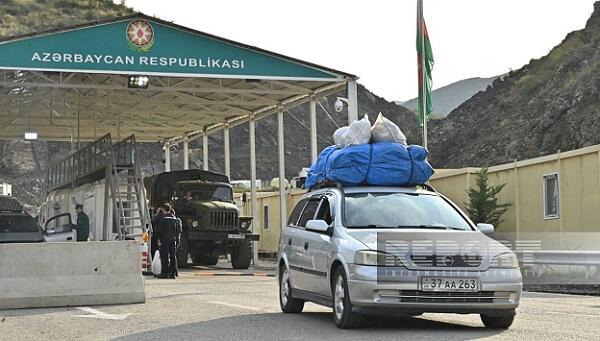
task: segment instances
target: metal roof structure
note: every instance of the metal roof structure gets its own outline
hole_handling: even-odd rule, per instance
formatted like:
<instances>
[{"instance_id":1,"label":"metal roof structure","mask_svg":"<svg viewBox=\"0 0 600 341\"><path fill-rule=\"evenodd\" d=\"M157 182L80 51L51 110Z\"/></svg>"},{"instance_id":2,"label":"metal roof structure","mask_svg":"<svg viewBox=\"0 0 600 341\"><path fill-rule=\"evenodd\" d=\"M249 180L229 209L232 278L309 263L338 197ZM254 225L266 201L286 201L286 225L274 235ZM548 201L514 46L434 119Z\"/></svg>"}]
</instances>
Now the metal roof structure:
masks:
<instances>
[{"instance_id":1,"label":"metal roof structure","mask_svg":"<svg viewBox=\"0 0 600 341\"><path fill-rule=\"evenodd\" d=\"M228 124L235 125L247 122L251 116L258 118L274 113L280 105L289 108L308 101L310 96L324 96L345 89L347 81L357 79L353 75L211 35L141 14L128 16L55 30L8 38L0 42L0 138L19 138L28 130L36 131L41 138L51 140L90 140L108 133L118 136L136 135L138 141L158 142L218 130ZM147 89L128 89L128 75L143 75L149 78Z\"/></svg>"},{"instance_id":2,"label":"metal roof structure","mask_svg":"<svg viewBox=\"0 0 600 341\"><path fill-rule=\"evenodd\" d=\"M357 76L187 28L140 13L81 25L9 38L0 41L0 139L22 138L26 132L35 132L42 140L75 141L92 141L109 133L118 140L133 134L140 142L160 142L164 144L166 170L170 171L170 147L183 143L183 169L189 169L189 141L203 137L203 168L208 171L208 135L223 130L225 174L230 176L229 129L240 124L249 124L251 195L253 217L257 217L256 182L255 121L268 115L277 114L278 129L277 142L279 183L285 183L284 111L304 103L309 102L311 155L313 162L317 156L317 128L316 99L347 89L348 122L357 119ZM280 224L284 226L286 215L286 188L280 189ZM256 220L253 228L258 229Z\"/></svg>"}]
</instances>

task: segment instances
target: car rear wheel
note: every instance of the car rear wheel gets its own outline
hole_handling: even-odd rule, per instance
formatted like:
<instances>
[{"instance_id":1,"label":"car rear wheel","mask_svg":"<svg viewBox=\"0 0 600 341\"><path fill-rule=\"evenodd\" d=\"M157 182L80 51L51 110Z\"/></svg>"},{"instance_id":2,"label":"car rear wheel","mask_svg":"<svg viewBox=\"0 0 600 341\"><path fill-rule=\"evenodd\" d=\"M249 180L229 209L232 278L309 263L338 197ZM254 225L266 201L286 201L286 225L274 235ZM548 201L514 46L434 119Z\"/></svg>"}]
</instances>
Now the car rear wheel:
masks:
<instances>
[{"instance_id":1,"label":"car rear wheel","mask_svg":"<svg viewBox=\"0 0 600 341\"><path fill-rule=\"evenodd\" d=\"M281 310L285 313L298 313L302 312L304 305L305 301L298 299L293 298L291 295L292 288L291 287L289 277L289 271L283 265L280 270L279 283L279 292L280 304Z\"/></svg>"},{"instance_id":2,"label":"car rear wheel","mask_svg":"<svg viewBox=\"0 0 600 341\"><path fill-rule=\"evenodd\" d=\"M335 272L332 291L333 301L333 313L336 326L341 329L348 329L357 328L361 326L363 322L363 316L352 312L352 305L350 301L350 297L345 273L342 267L338 267Z\"/></svg>"},{"instance_id":3,"label":"car rear wheel","mask_svg":"<svg viewBox=\"0 0 600 341\"><path fill-rule=\"evenodd\" d=\"M512 316L490 316L482 314L480 316L482 321L486 327L486 328L493 329L508 329L512 324L514 320L514 315Z\"/></svg>"}]
</instances>

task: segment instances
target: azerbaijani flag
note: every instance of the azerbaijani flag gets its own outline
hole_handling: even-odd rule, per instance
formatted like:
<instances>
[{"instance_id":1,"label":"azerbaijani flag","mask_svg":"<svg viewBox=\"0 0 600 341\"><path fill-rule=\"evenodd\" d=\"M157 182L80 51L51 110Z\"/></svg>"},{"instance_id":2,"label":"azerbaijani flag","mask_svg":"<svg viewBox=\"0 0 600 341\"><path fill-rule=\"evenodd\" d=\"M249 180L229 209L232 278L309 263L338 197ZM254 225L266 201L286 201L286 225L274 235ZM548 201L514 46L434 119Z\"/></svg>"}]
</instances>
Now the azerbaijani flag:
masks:
<instances>
[{"instance_id":1,"label":"azerbaijani flag","mask_svg":"<svg viewBox=\"0 0 600 341\"><path fill-rule=\"evenodd\" d=\"M423 15L423 4L422 0L418 0L417 17L417 42L416 42L418 61L418 83L419 87L418 98L418 103L419 123L422 127L432 110L431 98L432 82L432 70L434 63L433 53L428 35L426 24ZM427 109L425 113L424 107Z\"/></svg>"}]
</instances>

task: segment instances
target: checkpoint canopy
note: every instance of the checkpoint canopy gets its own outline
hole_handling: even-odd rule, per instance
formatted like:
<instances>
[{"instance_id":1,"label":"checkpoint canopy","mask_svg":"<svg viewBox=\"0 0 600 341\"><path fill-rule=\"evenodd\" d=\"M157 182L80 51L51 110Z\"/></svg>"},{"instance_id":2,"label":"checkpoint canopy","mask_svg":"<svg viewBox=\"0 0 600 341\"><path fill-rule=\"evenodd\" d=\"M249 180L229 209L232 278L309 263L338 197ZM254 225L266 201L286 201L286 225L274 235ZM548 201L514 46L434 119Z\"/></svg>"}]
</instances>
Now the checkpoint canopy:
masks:
<instances>
[{"instance_id":1,"label":"checkpoint canopy","mask_svg":"<svg viewBox=\"0 0 600 341\"><path fill-rule=\"evenodd\" d=\"M311 158L317 158L317 127L316 102L318 98L346 90L349 122L357 119L357 76L201 32L139 13L134 15L49 31L8 38L0 41L0 139L23 138L26 132L35 132L42 140L90 141L109 133L118 140L134 133L137 141L164 143L165 169L170 171L170 148L176 144L183 144L183 169L189 168L189 141L203 137L203 166L208 171L208 135L223 130L225 174L230 175L229 128L241 124L249 124L251 195L253 217L257 217L256 184L255 120L277 113L278 131L277 144L279 183L285 183L284 114L288 109L309 102ZM280 224L285 225L286 191L283 185L280 189ZM253 231L259 231L259 222L254 220Z\"/></svg>"},{"instance_id":2,"label":"checkpoint canopy","mask_svg":"<svg viewBox=\"0 0 600 341\"><path fill-rule=\"evenodd\" d=\"M356 92L355 76L342 72L197 31L142 14L135 15L0 40L0 138L10 139L22 137L25 131L36 131L41 139L56 140L90 140L108 133L118 136L136 135L138 141L167 141L196 134L206 134L224 127L238 124L307 102L312 97L322 97L340 91L350 85L350 93ZM147 87L135 89L128 85L130 75L147 77ZM355 103L351 101L350 113L356 112Z\"/></svg>"}]
</instances>

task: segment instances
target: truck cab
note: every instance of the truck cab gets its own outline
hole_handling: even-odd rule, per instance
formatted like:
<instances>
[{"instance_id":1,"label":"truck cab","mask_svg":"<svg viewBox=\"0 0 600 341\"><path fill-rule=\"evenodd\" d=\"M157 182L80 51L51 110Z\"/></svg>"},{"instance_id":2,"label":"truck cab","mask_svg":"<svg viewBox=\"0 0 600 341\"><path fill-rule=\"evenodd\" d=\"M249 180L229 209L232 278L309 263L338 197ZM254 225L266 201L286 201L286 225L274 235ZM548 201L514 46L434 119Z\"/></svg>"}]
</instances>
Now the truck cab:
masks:
<instances>
[{"instance_id":1,"label":"truck cab","mask_svg":"<svg viewBox=\"0 0 600 341\"><path fill-rule=\"evenodd\" d=\"M233 199L233 190L228 177L222 174L200 170L186 170L182 171L166 172L144 179L147 192L151 214L155 214L157 208L166 203L170 203L178 217L182 220L183 228L180 245L177 251L178 266L186 266L190 258L195 264L215 265L221 255L231 254L233 268L244 269L249 267L252 257L252 241L258 240L259 236L250 232L252 217L241 217Z\"/></svg>"}]
</instances>

